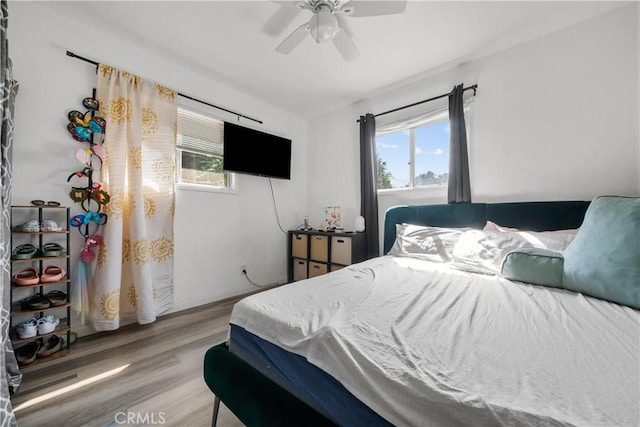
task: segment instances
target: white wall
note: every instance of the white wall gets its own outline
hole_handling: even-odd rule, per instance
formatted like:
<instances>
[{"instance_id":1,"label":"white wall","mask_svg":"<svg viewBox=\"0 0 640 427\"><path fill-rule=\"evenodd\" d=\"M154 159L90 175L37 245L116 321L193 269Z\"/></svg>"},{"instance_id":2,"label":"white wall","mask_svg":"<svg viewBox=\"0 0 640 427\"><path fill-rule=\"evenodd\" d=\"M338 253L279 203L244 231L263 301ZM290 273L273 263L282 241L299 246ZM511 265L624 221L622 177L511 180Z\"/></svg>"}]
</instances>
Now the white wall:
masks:
<instances>
[{"instance_id":1,"label":"white wall","mask_svg":"<svg viewBox=\"0 0 640 427\"><path fill-rule=\"evenodd\" d=\"M167 58L153 54L115 34L104 33L55 12L53 6L29 2L10 2L9 30L10 55L14 64L14 77L21 86L16 100L13 160L13 204L24 204L33 199L57 200L70 206L68 176L80 166L73 157L73 151L80 146L66 131L67 112L76 109L83 111L81 100L90 94L96 82L95 67L67 56L65 50L119 67L201 99L264 121L264 125L241 121L245 125L292 139L292 177L290 181L272 180L282 226L287 230L300 224L306 212L307 196L307 122L280 110L236 89L226 87ZM286 238L277 225L267 178L237 175L237 193L229 194L178 189L176 196L175 239L175 291L176 311L255 289L240 273L240 264L247 264L251 279L264 285L286 280ZM81 247L80 235L74 232L71 254L79 254ZM235 117L210 109L222 119L237 121ZM81 213L78 205L71 213ZM200 109L208 107L190 103Z\"/></svg>"},{"instance_id":2,"label":"white wall","mask_svg":"<svg viewBox=\"0 0 640 427\"><path fill-rule=\"evenodd\" d=\"M393 89L365 99L357 104L310 121L309 155L315 164L310 166L309 183L309 212L320 212L326 204L340 203L351 217L359 212L359 173L357 117L367 112L378 113L447 92L456 84L463 83L467 86L477 83L479 87L468 125L472 200L479 202L566 200L589 200L601 194L640 195L639 110L639 4L635 3L610 13L487 57L466 62L438 74L416 79L405 85L396 84ZM381 194L379 198L380 220L388 207L397 204L428 203L446 203L446 186L420 191L404 191ZM409 114L433 108L434 103L404 111ZM334 175L328 177L324 165L330 165Z\"/></svg>"}]
</instances>

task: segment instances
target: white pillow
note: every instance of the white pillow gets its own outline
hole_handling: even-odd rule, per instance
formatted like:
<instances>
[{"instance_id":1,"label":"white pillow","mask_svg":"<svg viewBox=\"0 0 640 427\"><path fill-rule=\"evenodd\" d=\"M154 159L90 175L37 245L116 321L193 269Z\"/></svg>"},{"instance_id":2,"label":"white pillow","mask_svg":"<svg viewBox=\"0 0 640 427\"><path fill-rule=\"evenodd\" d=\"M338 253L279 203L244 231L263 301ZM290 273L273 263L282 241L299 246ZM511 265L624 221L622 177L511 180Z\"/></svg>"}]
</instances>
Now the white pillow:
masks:
<instances>
[{"instance_id":1,"label":"white pillow","mask_svg":"<svg viewBox=\"0 0 640 427\"><path fill-rule=\"evenodd\" d=\"M562 252L576 236L572 234L552 232L538 232L520 231L516 232L502 231L469 230L463 233L457 240L452 253L452 266L462 270L486 274L499 275L502 262L507 253L515 249L529 247L540 248L558 252Z\"/></svg>"},{"instance_id":2,"label":"white pillow","mask_svg":"<svg viewBox=\"0 0 640 427\"><path fill-rule=\"evenodd\" d=\"M452 260L452 253L455 245L458 239L469 228L459 229L424 226L402 223L404 224L396 224L396 239L388 254L390 255L419 258L435 262L448 262Z\"/></svg>"},{"instance_id":3,"label":"white pillow","mask_svg":"<svg viewBox=\"0 0 640 427\"><path fill-rule=\"evenodd\" d=\"M562 252L571 242L576 235L572 234L554 232L504 231L487 231L468 228L447 228L415 225L403 223L396 225L396 239L388 254L393 256L412 257L440 263L450 263L453 267L461 270L485 274L499 275L502 262L507 253L515 249L529 247L545 249L558 252Z\"/></svg>"}]
</instances>

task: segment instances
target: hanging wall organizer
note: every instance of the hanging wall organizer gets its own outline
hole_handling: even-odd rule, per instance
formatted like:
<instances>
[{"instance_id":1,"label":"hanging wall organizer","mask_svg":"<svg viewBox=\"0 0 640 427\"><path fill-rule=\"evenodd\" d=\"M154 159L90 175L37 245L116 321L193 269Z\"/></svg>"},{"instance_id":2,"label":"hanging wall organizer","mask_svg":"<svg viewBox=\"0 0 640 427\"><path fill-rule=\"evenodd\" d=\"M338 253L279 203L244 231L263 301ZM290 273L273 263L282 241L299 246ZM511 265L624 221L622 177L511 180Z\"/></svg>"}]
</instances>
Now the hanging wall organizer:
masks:
<instances>
[{"instance_id":1,"label":"hanging wall organizer","mask_svg":"<svg viewBox=\"0 0 640 427\"><path fill-rule=\"evenodd\" d=\"M82 105L87 110L83 113L74 109L68 113L69 122L67 128L73 138L82 145L74 151L74 156L80 165L80 169L74 172L68 177L67 182L73 183L69 195L74 202L79 203L83 212L73 216L69 222L83 236L84 242L72 281L71 302L72 309L77 313L81 324L85 324L86 316L89 312L89 285L91 281L91 263L96 259L95 248L102 243L101 227L107 223L108 215L102 211L111 198L103 188L102 184L94 179L94 172L101 169L106 152L103 146L106 124L105 119L97 115L99 108L99 103L95 96L95 88L92 97L83 98Z\"/></svg>"}]
</instances>

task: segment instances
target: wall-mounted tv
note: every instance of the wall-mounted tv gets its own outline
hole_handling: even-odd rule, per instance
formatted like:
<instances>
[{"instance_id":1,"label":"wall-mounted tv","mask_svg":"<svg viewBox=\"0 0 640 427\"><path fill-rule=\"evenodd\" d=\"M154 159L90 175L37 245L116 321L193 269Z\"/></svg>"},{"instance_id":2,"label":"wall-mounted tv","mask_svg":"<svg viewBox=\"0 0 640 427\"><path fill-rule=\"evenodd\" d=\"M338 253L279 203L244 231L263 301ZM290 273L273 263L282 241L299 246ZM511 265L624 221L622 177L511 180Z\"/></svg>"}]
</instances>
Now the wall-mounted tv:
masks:
<instances>
[{"instance_id":1,"label":"wall-mounted tv","mask_svg":"<svg viewBox=\"0 0 640 427\"><path fill-rule=\"evenodd\" d=\"M225 122L224 129L223 168L226 171L283 179L290 179L291 151L291 140L234 124Z\"/></svg>"}]
</instances>

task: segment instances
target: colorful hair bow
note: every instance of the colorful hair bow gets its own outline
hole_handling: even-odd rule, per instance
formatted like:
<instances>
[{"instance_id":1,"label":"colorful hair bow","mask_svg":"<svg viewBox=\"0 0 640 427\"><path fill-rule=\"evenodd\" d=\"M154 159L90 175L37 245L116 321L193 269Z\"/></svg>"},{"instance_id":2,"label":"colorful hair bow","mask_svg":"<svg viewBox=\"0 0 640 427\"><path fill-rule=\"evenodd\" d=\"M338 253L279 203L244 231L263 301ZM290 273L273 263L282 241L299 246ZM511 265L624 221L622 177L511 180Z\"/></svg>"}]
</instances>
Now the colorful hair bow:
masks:
<instances>
[{"instance_id":1,"label":"colorful hair bow","mask_svg":"<svg viewBox=\"0 0 640 427\"><path fill-rule=\"evenodd\" d=\"M93 262L95 258L95 254L91 249L96 246L99 246L102 242L102 236L98 234L94 234L89 236L85 238L85 244L81 252L80 258L82 262L89 263Z\"/></svg>"},{"instance_id":2,"label":"colorful hair bow","mask_svg":"<svg viewBox=\"0 0 640 427\"><path fill-rule=\"evenodd\" d=\"M90 110L82 114L80 111L74 110L68 113L68 118L69 122L67 128L73 138L80 142L88 142L93 143L92 136L98 134L104 134L106 125L106 122L104 118L94 115L99 109L99 102L94 98L89 97L84 99L82 103L85 108Z\"/></svg>"},{"instance_id":3,"label":"colorful hair bow","mask_svg":"<svg viewBox=\"0 0 640 427\"><path fill-rule=\"evenodd\" d=\"M103 213L99 213L90 211L85 214L80 214L76 215L70 219L70 225L74 227L79 227L83 225L87 225L94 221L97 225L102 225L106 224L107 220L107 215Z\"/></svg>"}]
</instances>

